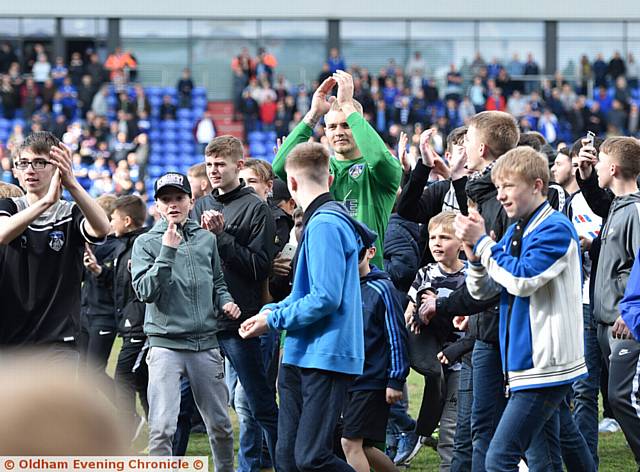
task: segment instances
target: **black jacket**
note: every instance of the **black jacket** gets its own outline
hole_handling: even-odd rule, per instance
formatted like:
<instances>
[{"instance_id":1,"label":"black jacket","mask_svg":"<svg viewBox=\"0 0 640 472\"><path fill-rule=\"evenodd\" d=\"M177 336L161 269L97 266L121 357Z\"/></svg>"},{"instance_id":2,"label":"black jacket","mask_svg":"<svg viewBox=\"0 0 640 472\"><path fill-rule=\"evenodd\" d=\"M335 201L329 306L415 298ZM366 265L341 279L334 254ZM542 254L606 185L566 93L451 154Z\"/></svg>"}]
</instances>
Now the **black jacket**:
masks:
<instances>
[{"instance_id":1,"label":"black jacket","mask_svg":"<svg viewBox=\"0 0 640 472\"><path fill-rule=\"evenodd\" d=\"M227 194L220 194L215 189L211 194L201 197L196 201L192 217L197 222L205 210L217 210L224 214L224 231L217 236L217 243L223 271L229 291L243 313L238 320L222 319L218 322L221 330L236 331L241 322L256 314L263 305L267 279L270 273L272 261L275 254L275 223L267 204L256 195L254 190L241 180L241 185Z\"/></svg>"},{"instance_id":2,"label":"black jacket","mask_svg":"<svg viewBox=\"0 0 640 472\"><path fill-rule=\"evenodd\" d=\"M462 214L467 214L467 197L465 191L466 177L453 181L440 181L427 185L431 169L423 164L419 159L416 166L403 186L397 205L397 212L399 216L413 222L423 225L418 244L423 250L420 266L423 266L434 261L428 246L428 224L431 218L443 211L459 210ZM447 198L453 184L454 198Z\"/></svg>"},{"instance_id":3,"label":"black jacket","mask_svg":"<svg viewBox=\"0 0 640 472\"><path fill-rule=\"evenodd\" d=\"M114 301L112 289L106 274L110 272L116 254L122 250L122 244L115 236L109 235L104 244L91 247L97 261L103 268L100 276L96 276L87 269L84 269L83 281L81 295L81 311L83 322L92 327L107 330L115 330L116 326L116 321L114 317Z\"/></svg>"},{"instance_id":4,"label":"black jacket","mask_svg":"<svg viewBox=\"0 0 640 472\"><path fill-rule=\"evenodd\" d=\"M419 268L420 260L421 256L418 244L419 232L419 225L400 216L396 213L392 214L387 227L384 239L384 266L386 271L390 276L396 288L401 291L406 293L409 289Z\"/></svg>"},{"instance_id":5,"label":"black jacket","mask_svg":"<svg viewBox=\"0 0 640 472\"><path fill-rule=\"evenodd\" d=\"M121 250L115 254L113 268L110 272L106 274L109 278L113 292L115 315L119 333L123 338L138 337L144 337L143 329L145 313L145 303L138 300L133 290L131 277L130 262L134 241L142 234L146 232L148 228L141 228L118 238L122 245Z\"/></svg>"},{"instance_id":6,"label":"black jacket","mask_svg":"<svg viewBox=\"0 0 640 472\"><path fill-rule=\"evenodd\" d=\"M290 240L290 232L294 225L293 218L278 206L271 203L269 206L275 221L276 234L275 239L275 253L279 254ZM272 275L269 279L269 291L275 303L282 300L291 293L292 271L286 276Z\"/></svg>"}]
</instances>

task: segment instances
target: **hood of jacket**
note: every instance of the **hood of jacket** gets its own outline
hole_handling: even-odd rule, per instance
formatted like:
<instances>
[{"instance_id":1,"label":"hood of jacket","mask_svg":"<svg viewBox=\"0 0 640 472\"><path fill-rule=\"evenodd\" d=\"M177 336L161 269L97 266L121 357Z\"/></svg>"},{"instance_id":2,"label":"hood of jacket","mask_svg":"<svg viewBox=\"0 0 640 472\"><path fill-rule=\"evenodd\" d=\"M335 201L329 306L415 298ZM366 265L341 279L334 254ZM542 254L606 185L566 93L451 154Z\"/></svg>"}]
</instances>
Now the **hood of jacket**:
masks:
<instances>
[{"instance_id":1,"label":"hood of jacket","mask_svg":"<svg viewBox=\"0 0 640 472\"><path fill-rule=\"evenodd\" d=\"M484 170L473 175L468 180L465 188L468 198L478 205L481 205L490 199L494 199L497 193L497 190L491 179L491 171L494 165L490 164Z\"/></svg>"}]
</instances>

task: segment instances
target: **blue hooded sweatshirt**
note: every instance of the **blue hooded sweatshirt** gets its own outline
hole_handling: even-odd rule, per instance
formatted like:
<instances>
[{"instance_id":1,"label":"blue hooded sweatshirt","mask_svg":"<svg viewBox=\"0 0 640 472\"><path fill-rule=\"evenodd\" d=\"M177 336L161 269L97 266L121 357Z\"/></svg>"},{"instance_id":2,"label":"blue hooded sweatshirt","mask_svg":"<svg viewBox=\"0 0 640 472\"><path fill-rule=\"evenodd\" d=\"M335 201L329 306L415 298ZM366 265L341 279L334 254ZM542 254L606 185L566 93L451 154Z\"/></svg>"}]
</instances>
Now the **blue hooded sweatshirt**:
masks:
<instances>
[{"instance_id":1,"label":"blue hooded sweatshirt","mask_svg":"<svg viewBox=\"0 0 640 472\"><path fill-rule=\"evenodd\" d=\"M350 217L342 205L332 201L329 193L318 197L306 210L304 232L298 247L291 295L279 303L267 305L263 308L272 310L267 319L270 329L287 330L285 342L283 363L305 368L319 369L353 375L362 375L364 360L364 334L358 262L360 251L378 237L364 225Z\"/></svg>"}]
</instances>

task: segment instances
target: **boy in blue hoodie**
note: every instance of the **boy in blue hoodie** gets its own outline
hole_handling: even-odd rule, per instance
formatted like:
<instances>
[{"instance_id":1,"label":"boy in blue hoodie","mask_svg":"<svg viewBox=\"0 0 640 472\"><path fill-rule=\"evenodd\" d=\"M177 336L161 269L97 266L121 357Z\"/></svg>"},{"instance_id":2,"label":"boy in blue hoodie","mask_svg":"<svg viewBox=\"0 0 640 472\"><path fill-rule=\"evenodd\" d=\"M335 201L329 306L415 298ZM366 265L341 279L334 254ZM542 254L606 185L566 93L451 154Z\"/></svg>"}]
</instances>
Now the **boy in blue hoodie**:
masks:
<instances>
[{"instance_id":1,"label":"boy in blue hoodie","mask_svg":"<svg viewBox=\"0 0 640 472\"><path fill-rule=\"evenodd\" d=\"M162 218L150 231L138 237L133 246L131 261L132 284L137 297L147 304L144 327L150 346L147 361L149 374L148 391L149 413L149 455L172 455L172 438L176 429L180 406L181 378L186 376L190 381L196 403L205 423L213 453L216 472L233 472L233 433L227 410L228 392L224 379L224 363L217 340L218 320L223 315L237 320L241 313L228 291L220 265L215 236L188 217L193 201L187 175L169 172L157 180L155 186L155 199Z\"/></svg>"},{"instance_id":2,"label":"boy in blue hoodie","mask_svg":"<svg viewBox=\"0 0 640 472\"><path fill-rule=\"evenodd\" d=\"M360 284L363 303L365 353L364 373L356 379L349 389L347 401L343 414L342 447L348 462L357 472L367 472L372 468L377 471L390 471L397 470L390 458L375 446L384 445L386 437L386 429L390 406L402 399L404 383L409 372L409 362L407 348L407 333L403 317L402 294L396 290L388 274L369 264L375 255L376 247L372 244L364 253L359 264Z\"/></svg>"},{"instance_id":3,"label":"boy in blue hoodie","mask_svg":"<svg viewBox=\"0 0 640 472\"><path fill-rule=\"evenodd\" d=\"M279 303L267 305L256 315L242 323L239 332L243 338L258 336L269 330L287 330L283 359L279 374L280 410L278 420L279 435L276 450L278 468L282 471L353 471L349 465L333 453L334 432L346 398L348 388L355 377L363 373L364 347L362 304L358 269L359 255L368 240L375 240L375 236L365 226L351 218L343 206L333 201L328 189L333 179L329 172L329 154L322 145L315 143L301 143L292 150L286 162L287 182L291 195L304 210L304 231L292 265L295 269L291 295Z\"/></svg>"}]
</instances>

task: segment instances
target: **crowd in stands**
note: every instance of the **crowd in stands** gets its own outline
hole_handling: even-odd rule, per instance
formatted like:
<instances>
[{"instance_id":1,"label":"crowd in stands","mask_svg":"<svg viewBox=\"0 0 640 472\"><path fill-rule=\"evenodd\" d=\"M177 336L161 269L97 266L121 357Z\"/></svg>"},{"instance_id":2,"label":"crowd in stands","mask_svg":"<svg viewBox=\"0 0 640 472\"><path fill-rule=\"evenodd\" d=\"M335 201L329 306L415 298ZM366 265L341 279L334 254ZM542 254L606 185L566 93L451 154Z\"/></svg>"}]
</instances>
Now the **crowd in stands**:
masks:
<instances>
[{"instance_id":1,"label":"crowd in stands","mask_svg":"<svg viewBox=\"0 0 640 472\"><path fill-rule=\"evenodd\" d=\"M90 50L84 55L74 51L68 64L58 56L52 66L42 44L35 44L34 59L26 58L24 70L8 42L0 47L0 160L3 182L15 183L10 156L31 132L50 131L72 149L74 170L81 184L95 197L109 192L117 195L138 194L147 200L149 177L156 177L167 168L183 171L201 158L202 149L193 143L209 142L215 135L214 123L206 113L206 90L194 86L189 69L185 68L176 87L144 87L136 81L137 62L133 53L116 48L102 64L96 53Z\"/></svg>"},{"instance_id":2,"label":"crowd in stands","mask_svg":"<svg viewBox=\"0 0 640 472\"><path fill-rule=\"evenodd\" d=\"M246 48L233 60L235 118L244 120L246 140L253 131L274 133L279 137L287 135L310 107L310 90L315 90L320 83L338 69L346 70L354 76L356 97L363 106L366 118L384 137L393 148L397 142L398 132L389 137L389 130L399 127L411 135L420 133L421 129L436 127L442 139L454 128L466 124L475 113L485 110L506 111L517 117L521 129L541 132L550 143L569 142L591 131L600 136L630 135L638 136L640 132L640 90L639 85L640 67L631 52L626 60L617 53L607 62L600 53L592 60L583 54L571 75L566 77L557 72L552 78L541 78L542 70L531 53L522 61L517 53L508 61L503 62L494 57L489 63L479 54L459 67L452 63L444 77L436 77L419 51L415 52L403 68L390 58L388 65L375 73L342 57L337 49L333 48L318 77L309 89L303 84L293 84L270 66L266 66L261 58L252 59ZM273 141L270 134L262 137L269 142ZM255 134L253 141L260 141L260 134Z\"/></svg>"}]
</instances>

